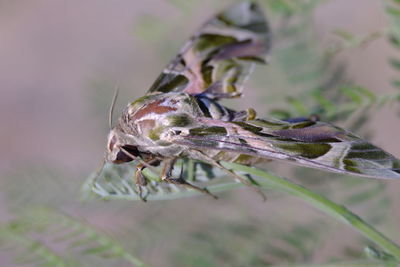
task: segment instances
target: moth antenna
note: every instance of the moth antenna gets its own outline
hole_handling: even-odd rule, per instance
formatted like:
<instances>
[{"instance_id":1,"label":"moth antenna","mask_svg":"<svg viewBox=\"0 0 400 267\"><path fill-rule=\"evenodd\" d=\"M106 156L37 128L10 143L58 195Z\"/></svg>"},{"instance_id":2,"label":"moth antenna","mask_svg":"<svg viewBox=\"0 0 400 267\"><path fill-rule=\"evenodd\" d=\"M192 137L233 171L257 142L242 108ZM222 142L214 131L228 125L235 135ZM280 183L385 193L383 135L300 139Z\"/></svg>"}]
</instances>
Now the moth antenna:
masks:
<instances>
[{"instance_id":1,"label":"moth antenna","mask_svg":"<svg viewBox=\"0 0 400 267\"><path fill-rule=\"evenodd\" d=\"M139 157L135 156L122 147L120 149L128 156L133 160L136 160L140 162L138 163L140 163L146 167L154 171L155 172L157 171L152 167L154 166L152 166L143 160Z\"/></svg>"},{"instance_id":2,"label":"moth antenna","mask_svg":"<svg viewBox=\"0 0 400 267\"><path fill-rule=\"evenodd\" d=\"M113 122L113 113L116 101L118 96L119 90L119 86L117 86L119 85L115 86L114 94L113 96L112 103L109 110L109 126L110 130L111 130Z\"/></svg>"},{"instance_id":3,"label":"moth antenna","mask_svg":"<svg viewBox=\"0 0 400 267\"><path fill-rule=\"evenodd\" d=\"M106 156L104 156L101 161L99 165L96 169L95 174L95 178L99 177L105 165L106 161Z\"/></svg>"}]
</instances>

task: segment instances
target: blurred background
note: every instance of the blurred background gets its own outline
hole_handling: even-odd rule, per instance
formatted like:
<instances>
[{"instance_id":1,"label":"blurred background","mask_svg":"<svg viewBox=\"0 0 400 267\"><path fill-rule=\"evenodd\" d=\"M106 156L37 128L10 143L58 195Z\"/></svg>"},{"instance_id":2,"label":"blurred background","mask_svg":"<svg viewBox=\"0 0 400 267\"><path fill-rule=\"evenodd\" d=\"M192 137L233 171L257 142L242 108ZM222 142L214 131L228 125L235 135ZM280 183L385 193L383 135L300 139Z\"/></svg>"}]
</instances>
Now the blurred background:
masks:
<instances>
[{"instance_id":1,"label":"blurred background","mask_svg":"<svg viewBox=\"0 0 400 267\"><path fill-rule=\"evenodd\" d=\"M0 0L0 121L0 178L0 266L34 266L47 261L53 266L131 266L135 256L149 266L254 266L322 263L366 259L362 249L370 243L353 230L293 197L271 191L265 204L250 189L242 188L223 193L218 201L202 196L181 199L143 203L139 201L104 201L96 199L81 201L81 185L98 165L106 145L108 110L116 83L120 89L120 96L116 105L116 115L128 103L144 94L163 68L204 20L235 1L156 0L150 1L60 1L38 0L20 1ZM359 0L311 0L291 1L259 0L271 24L274 37L270 65L258 67L250 78L243 99L226 102L231 107L254 107L260 116L291 117L320 114L321 118L347 128L400 158L398 93L400 61L396 60L400 39L399 7L389 1ZM368 180L274 163L264 167L299 183L349 208L395 241L400 242L399 182ZM91 243L103 242L109 247L89 250ZM79 242L68 237L74 234L84 236Z\"/></svg>"}]
</instances>

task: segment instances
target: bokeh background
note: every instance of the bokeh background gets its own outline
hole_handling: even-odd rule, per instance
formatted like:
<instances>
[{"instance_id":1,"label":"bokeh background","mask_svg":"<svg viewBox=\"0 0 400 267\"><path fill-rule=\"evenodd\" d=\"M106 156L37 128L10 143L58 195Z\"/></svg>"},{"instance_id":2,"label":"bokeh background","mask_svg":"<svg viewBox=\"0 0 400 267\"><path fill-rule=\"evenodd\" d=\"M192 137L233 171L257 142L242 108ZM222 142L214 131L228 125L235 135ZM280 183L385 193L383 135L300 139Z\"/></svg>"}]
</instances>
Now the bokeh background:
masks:
<instances>
[{"instance_id":1,"label":"bokeh background","mask_svg":"<svg viewBox=\"0 0 400 267\"><path fill-rule=\"evenodd\" d=\"M268 201L264 204L250 189L242 188L222 194L218 202L204 196L155 202L80 200L81 186L92 171L97 167L105 149L108 109L116 83L121 90L116 109L117 115L127 103L144 94L169 60L174 57L179 48L205 19L235 1L156 0L150 1L99 1L0 0L0 148L0 245L5 249L0 251L0 266L18 266L23 263L32 266L44 259L41 255L55 255L75 266L132 266L124 257L103 257L99 251L84 253L79 245L55 241L45 229L30 229L29 225L36 216L26 215L26 207L50 207L59 216L46 226L60 224L65 220L71 220L70 225L76 223L87 231L92 230L151 266L253 266L321 263L366 259L362 249L369 244L353 230L293 197L268 191ZM286 1L260 0L270 21L274 35L274 42L269 66L258 67L248 84L243 99L227 102L230 107L254 107L260 116L301 116L316 112L324 119L348 128L400 158L399 125L399 108L395 98L398 69L396 42L390 42L388 36L396 30L396 12L387 8L391 1L357 0L318 0ZM400 182L375 181L272 163L264 167L298 182L351 209L395 241L400 242ZM38 253L38 249L49 249L46 253Z\"/></svg>"}]
</instances>

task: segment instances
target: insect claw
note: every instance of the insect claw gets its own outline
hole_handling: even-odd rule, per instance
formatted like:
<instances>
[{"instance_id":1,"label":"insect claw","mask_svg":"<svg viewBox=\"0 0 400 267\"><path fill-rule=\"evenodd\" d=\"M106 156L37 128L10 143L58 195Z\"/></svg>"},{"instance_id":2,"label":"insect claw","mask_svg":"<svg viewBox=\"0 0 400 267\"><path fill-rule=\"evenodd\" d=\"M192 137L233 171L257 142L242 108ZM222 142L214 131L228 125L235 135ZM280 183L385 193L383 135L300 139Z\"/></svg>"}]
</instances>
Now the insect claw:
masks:
<instances>
[{"instance_id":1,"label":"insect claw","mask_svg":"<svg viewBox=\"0 0 400 267\"><path fill-rule=\"evenodd\" d=\"M183 186L190 189L195 190L197 191L208 195L215 199L218 199L218 197L211 193L209 191L207 188L202 188L194 185L186 181L185 179L181 178L177 178L163 177L162 180L169 183Z\"/></svg>"},{"instance_id":2,"label":"insect claw","mask_svg":"<svg viewBox=\"0 0 400 267\"><path fill-rule=\"evenodd\" d=\"M147 196L143 196L143 190L141 185L137 185L138 191L138 195L141 200L146 203L147 201L146 197L148 196L146 195Z\"/></svg>"},{"instance_id":3,"label":"insect claw","mask_svg":"<svg viewBox=\"0 0 400 267\"><path fill-rule=\"evenodd\" d=\"M218 196L215 195L211 193L208 189L204 187L205 188L201 188L204 190L204 193L212 197L213 199L218 200Z\"/></svg>"},{"instance_id":4,"label":"insect claw","mask_svg":"<svg viewBox=\"0 0 400 267\"><path fill-rule=\"evenodd\" d=\"M258 194L260 195L264 203L265 202L267 201L267 198L264 192L258 187L256 185L244 183L244 184L248 186Z\"/></svg>"},{"instance_id":5,"label":"insect claw","mask_svg":"<svg viewBox=\"0 0 400 267\"><path fill-rule=\"evenodd\" d=\"M263 200L263 202L266 202L268 199L264 192L263 193L260 189L259 192L256 192L262 195L261 196Z\"/></svg>"}]
</instances>

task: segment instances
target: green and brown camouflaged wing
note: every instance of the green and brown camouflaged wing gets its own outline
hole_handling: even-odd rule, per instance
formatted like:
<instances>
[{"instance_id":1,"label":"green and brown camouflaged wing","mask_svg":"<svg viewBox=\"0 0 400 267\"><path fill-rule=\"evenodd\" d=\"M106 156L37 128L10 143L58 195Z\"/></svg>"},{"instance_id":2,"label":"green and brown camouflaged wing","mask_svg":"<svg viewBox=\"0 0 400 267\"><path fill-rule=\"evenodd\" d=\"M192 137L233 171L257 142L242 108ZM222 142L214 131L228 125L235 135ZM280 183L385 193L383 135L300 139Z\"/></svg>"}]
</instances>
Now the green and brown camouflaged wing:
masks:
<instances>
[{"instance_id":1,"label":"green and brown camouflaged wing","mask_svg":"<svg viewBox=\"0 0 400 267\"><path fill-rule=\"evenodd\" d=\"M195 95L203 94L212 99L236 97L241 95L242 84L250 72L253 64L257 62L264 63L270 46L270 31L266 20L261 9L255 2L242 2L218 14L207 22L190 40L182 49L175 59L167 66L151 87L147 94L174 92L184 92Z\"/></svg>"},{"instance_id":2,"label":"green and brown camouflaged wing","mask_svg":"<svg viewBox=\"0 0 400 267\"><path fill-rule=\"evenodd\" d=\"M352 134L345 130L327 123L307 120L296 123L270 119L260 119L243 122L226 122L205 118L199 118L200 127L190 129L188 133L176 136L173 142L195 148L200 148L216 160L226 160L235 161L244 155L248 155L256 158L279 159L289 161L306 166L330 171L370 177L391 179L400 178L400 161L392 155ZM254 159L249 158L249 164L253 163Z\"/></svg>"}]
</instances>

